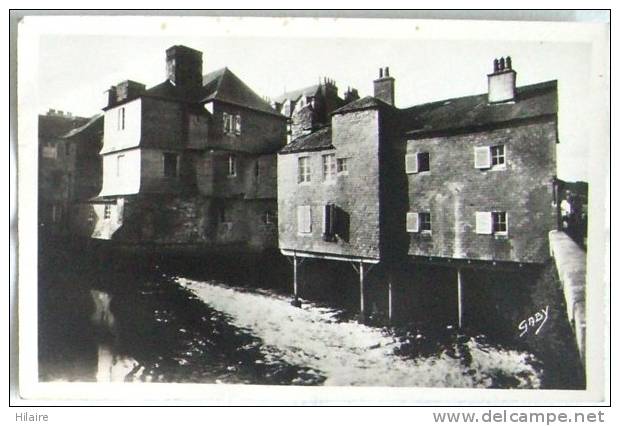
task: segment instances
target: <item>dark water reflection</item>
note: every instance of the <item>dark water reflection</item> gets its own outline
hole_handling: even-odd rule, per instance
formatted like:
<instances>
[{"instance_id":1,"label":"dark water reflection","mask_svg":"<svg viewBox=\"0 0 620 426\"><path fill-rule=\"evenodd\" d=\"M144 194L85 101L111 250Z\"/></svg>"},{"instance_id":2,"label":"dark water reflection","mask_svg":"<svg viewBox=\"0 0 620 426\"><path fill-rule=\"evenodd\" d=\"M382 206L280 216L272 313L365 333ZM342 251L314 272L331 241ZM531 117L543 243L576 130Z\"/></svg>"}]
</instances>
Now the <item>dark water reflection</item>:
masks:
<instances>
[{"instance_id":1,"label":"dark water reflection","mask_svg":"<svg viewBox=\"0 0 620 426\"><path fill-rule=\"evenodd\" d=\"M229 324L225 314L211 309L186 290L182 289L161 271L153 259L130 257L126 259L110 261L105 251L96 252L97 256L85 255L79 252L63 249L40 256L39 281L39 374L41 381L117 381L213 383L304 384L320 384L324 379L321 375L303 366L290 365L283 361L265 360L259 339Z\"/></svg>"}]
</instances>

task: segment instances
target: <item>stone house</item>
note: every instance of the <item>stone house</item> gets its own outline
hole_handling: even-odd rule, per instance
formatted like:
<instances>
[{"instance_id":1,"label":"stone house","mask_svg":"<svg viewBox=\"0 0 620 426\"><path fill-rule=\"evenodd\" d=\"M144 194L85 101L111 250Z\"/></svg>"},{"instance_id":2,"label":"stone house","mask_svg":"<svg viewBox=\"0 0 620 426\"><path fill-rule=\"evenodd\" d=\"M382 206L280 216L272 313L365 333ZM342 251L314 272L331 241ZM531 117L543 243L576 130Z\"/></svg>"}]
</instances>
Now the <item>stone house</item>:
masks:
<instances>
[{"instance_id":1,"label":"stone house","mask_svg":"<svg viewBox=\"0 0 620 426\"><path fill-rule=\"evenodd\" d=\"M128 80L110 88L107 105L104 109L104 140L101 152L103 167L103 184L100 194L92 202L98 220L92 237L113 240L129 244L183 247L200 247L204 249L258 251L277 247L276 152L286 143L286 118L276 111L231 71L226 68L202 75L202 53L184 46L173 46L166 51L166 81L148 89L142 84Z\"/></svg>"},{"instance_id":2,"label":"stone house","mask_svg":"<svg viewBox=\"0 0 620 426\"><path fill-rule=\"evenodd\" d=\"M87 118L74 116L69 112L59 111L51 109L44 115L39 115L38 122L39 155L38 196L38 221L40 230L44 233L63 234L69 231L69 220L70 203L74 196L73 188L76 181L75 170L75 160L76 154L75 147L65 142L63 135L85 124L88 120Z\"/></svg>"},{"instance_id":3,"label":"stone house","mask_svg":"<svg viewBox=\"0 0 620 426\"><path fill-rule=\"evenodd\" d=\"M313 132L322 127L329 125L331 113L342 106L360 98L356 89L348 88L342 99L339 95L336 81L325 78L318 84L284 93L272 101L272 106L287 118L287 128L288 142Z\"/></svg>"},{"instance_id":4,"label":"stone house","mask_svg":"<svg viewBox=\"0 0 620 426\"><path fill-rule=\"evenodd\" d=\"M374 95L351 102L332 112L329 126L297 138L280 151L278 166L279 246L282 254L292 257L296 271L299 260L309 258L350 262L359 275L360 311L365 312L364 289L367 272L378 264L375 275L387 283L390 317L393 285L410 264L430 264L448 267L456 272L454 281L458 284L459 324L461 320L463 269L490 267L520 268L543 263L549 259L548 232L557 227L556 172L557 116L557 82L552 81L516 88L516 75L509 57L494 61L493 72L488 75L488 93L438 101L403 109L395 107L395 81L386 67L374 83ZM409 280L406 272L400 281Z\"/></svg>"}]
</instances>

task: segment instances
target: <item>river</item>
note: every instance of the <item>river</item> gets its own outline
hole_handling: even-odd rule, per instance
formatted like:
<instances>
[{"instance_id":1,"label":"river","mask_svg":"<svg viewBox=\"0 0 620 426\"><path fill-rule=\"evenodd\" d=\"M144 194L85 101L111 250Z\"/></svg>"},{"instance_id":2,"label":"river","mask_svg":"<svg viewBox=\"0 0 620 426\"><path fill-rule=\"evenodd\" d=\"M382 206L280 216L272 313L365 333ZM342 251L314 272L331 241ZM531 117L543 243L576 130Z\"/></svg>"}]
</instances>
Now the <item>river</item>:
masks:
<instances>
[{"instance_id":1,"label":"river","mask_svg":"<svg viewBox=\"0 0 620 426\"><path fill-rule=\"evenodd\" d=\"M246 286L207 274L199 277L160 263L157 259L116 259L109 253L86 254L80 251L56 250L52 256L49 251L40 256L39 301L39 375L41 381L227 383L298 385L411 386L499 388L541 388L546 373L540 360L523 348L492 340L482 334L461 334L451 327L438 328L373 326L359 323L352 312L304 299L301 308L291 306L289 297L277 288Z\"/></svg>"}]
</instances>

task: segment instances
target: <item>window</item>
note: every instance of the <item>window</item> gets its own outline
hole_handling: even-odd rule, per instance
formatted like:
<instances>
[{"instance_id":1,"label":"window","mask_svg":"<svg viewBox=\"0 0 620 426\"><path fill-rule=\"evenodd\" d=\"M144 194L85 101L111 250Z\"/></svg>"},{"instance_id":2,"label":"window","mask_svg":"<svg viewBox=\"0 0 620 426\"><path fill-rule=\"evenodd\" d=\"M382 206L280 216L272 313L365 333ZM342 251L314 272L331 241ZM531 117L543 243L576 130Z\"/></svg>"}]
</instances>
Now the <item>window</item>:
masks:
<instances>
[{"instance_id":1,"label":"window","mask_svg":"<svg viewBox=\"0 0 620 426\"><path fill-rule=\"evenodd\" d=\"M476 212L476 233L489 235L493 234L500 235L507 235L507 216L506 212L500 212L496 211L494 212Z\"/></svg>"},{"instance_id":2,"label":"window","mask_svg":"<svg viewBox=\"0 0 620 426\"><path fill-rule=\"evenodd\" d=\"M348 164L347 162L348 158L338 158L337 161L337 172L338 174L347 175L348 173Z\"/></svg>"},{"instance_id":3,"label":"window","mask_svg":"<svg viewBox=\"0 0 620 426\"><path fill-rule=\"evenodd\" d=\"M163 163L164 177L177 177L178 173L178 155L174 153L163 153Z\"/></svg>"},{"instance_id":4,"label":"window","mask_svg":"<svg viewBox=\"0 0 620 426\"><path fill-rule=\"evenodd\" d=\"M431 222L431 214L428 212L407 212L406 223L407 232L417 232L430 233L432 229Z\"/></svg>"},{"instance_id":5,"label":"window","mask_svg":"<svg viewBox=\"0 0 620 426\"><path fill-rule=\"evenodd\" d=\"M125 155L121 154L122 155L117 155L116 170L116 176L118 177L122 176L123 164L125 159Z\"/></svg>"},{"instance_id":6,"label":"window","mask_svg":"<svg viewBox=\"0 0 620 426\"><path fill-rule=\"evenodd\" d=\"M505 164L505 154L504 145L496 145L498 146L493 146L490 148L491 160L491 165L494 166L500 166Z\"/></svg>"},{"instance_id":7,"label":"window","mask_svg":"<svg viewBox=\"0 0 620 426\"><path fill-rule=\"evenodd\" d=\"M117 114L118 114L117 119L117 129L120 130L124 130L125 128L125 107L121 107L120 109L119 107Z\"/></svg>"},{"instance_id":8,"label":"window","mask_svg":"<svg viewBox=\"0 0 620 426\"><path fill-rule=\"evenodd\" d=\"M420 213L419 214L419 228L421 232L431 232L431 214L428 212L422 212Z\"/></svg>"},{"instance_id":9,"label":"window","mask_svg":"<svg viewBox=\"0 0 620 426\"><path fill-rule=\"evenodd\" d=\"M220 223L225 223L229 222L229 220L228 213L226 208L222 206L222 207L219 208L218 213L218 219Z\"/></svg>"},{"instance_id":10,"label":"window","mask_svg":"<svg viewBox=\"0 0 620 426\"><path fill-rule=\"evenodd\" d=\"M332 242L336 241L337 214L337 210L335 204L325 204L323 210L323 218L322 235L324 241Z\"/></svg>"},{"instance_id":11,"label":"window","mask_svg":"<svg viewBox=\"0 0 620 426\"><path fill-rule=\"evenodd\" d=\"M428 152L422 152L417 154L417 158L418 172L421 172L430 171L430 156Z\"/></svg>"},{"instance_id":12,"label":"window","mask_svg":"<svg viewBox=\"0 0 620 426\"><path fill-rule=\"evenodd\" d=\"M311 208L308 204L303 206L297 206L297 216L298 232L304 234L308 234L312 232L312 225Z\"/></svg>"},{"instance_id":13,"label":"window","mask_svg":"<svg viewBox=\"0 0 620 426\"><path fill-rule=\"evenodd\" d=\"M309 157L298 157L298 183L311 182L311 170L309 162Z\"/></svg>"},{"instance_id":14,"label":"window","mask_svg":"<svg viewBox=\"0 0 620 426\"><path fill-rule=\"evenodd\" d=\"M237 164L236 157L233 155L229 155L228 160L228 171L227 173L229 177L235 177L237 174Z\"/></svg>"},{"instance_id":15,"label":"window","mask_svg":"<svg viewBox=\"0 0 620 426\"><path fill-rule=\"evenodd\" d=\"M336 167L335 154L328 154L323 156L323 180L327 182L334 180L336 173Z\"/></svg>"},{"instance_id":16,"label":"window","mask_svg":"<svg viewBox=\"0 0 620 426\"><path fill-rule=\"evenodd\" d=\"M111 205L109 204L105 204L104 209L104 218L105 220L109 220L111 217Z\"/></svg>"},{"instance_id":17,"label":"window","mask_svg":"<svg viewBox=\"0 0 620 426\"><path fill-rule=\"evenodd\" d=\"M406 173L410 174L423 172L430 171L430 154L427 152L418 152L420 153L407 154L405 159Z\"/></svg>"},{"instance_id":18,"label":"window","mask_svg":"<svg viewBox=\"0 0 620 426\"><path fill-rule=\"evenodd\" d=\"M265 224L272 224L277 223L277 211L271 211L269 210L265 212L263 216L263 220Z\"/></svg>"},{"instance_id":19,"label":"window","mask_svg":"<svg viewBox=\"0 0 620 426\"><path fill-rule=\"evenodd\" d=\"M226 134L230 134L241 135L241 115L235 115L223 112L223 132Z\"/></svg>"},{"instance_id":20,"label":"window","mask_svg":"<svg viewBox=\"0 0 620 426\"><path fill-rule=\"evenodd\" d=\"M492 212L493 234L507 234L507 223L506 212Z\"/></svg>"},{"instance_id":21,"label":"window","mask_svg":"<svg viewBox=\"0 0 620 426\"><path fill-rule=\"evenodd\" d=\"M498 145L494 146L490 146L474 147L474 167L478 169L504 168L506 162L505 149L504 145Z\"/></svg>"}]
</instances>

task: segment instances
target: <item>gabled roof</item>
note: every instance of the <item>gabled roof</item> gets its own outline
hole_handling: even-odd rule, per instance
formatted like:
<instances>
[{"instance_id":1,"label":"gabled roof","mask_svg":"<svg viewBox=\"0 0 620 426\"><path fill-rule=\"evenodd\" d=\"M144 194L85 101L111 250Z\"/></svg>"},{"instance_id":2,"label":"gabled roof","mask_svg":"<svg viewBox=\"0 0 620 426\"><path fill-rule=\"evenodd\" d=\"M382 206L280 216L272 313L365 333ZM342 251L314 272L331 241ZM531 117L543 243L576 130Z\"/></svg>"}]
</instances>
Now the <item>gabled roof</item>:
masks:
<instances>
[{"instance_id":1,"label":"gabled roof","mask_svg":"<svg viewBox=\"0 0 620 426\"><path fill-rule=\"evenodd\" d=\"M383 101L371 96L366 96L366 97L359 99L349 103L338 109L332 112L332 115L339 114L361 110L375 108L395 108Z\"/></svg>"},{"instance_id":2,"label":"gabled roof","mask_svg":"<svg viewBox=\"0 0 620 426\"><path fill-rule=\"evenodd\" d=\"M284 117L270 106L268 102L262 98L246 85L243 81L227 68L222 69L212 72L203 76L203 87L199 90L184 90L173 84L168 80L149 89L145 92L146 96L168 99L193 103L203 103L210 102L215 100L244 107L258 111L278 116Z\"/></svg>"},{"instance_id":3,"label":"gabled roof","mask_svg":"<svg viewBox=\"0 0 620 426\"><path fill-rule=\"evenodd\" d=\"M39 115L38 120L38 132L39 138L47 139L54 138L59 138L71 130L81 126L89 120L87 118L71 116L45 115Z\"/></svg>"},{"instance_id":4,"label":"gabled roof","mask_svg":"<svg viewBox=\"0 0 620 426\"><path fill-rule=\"evenodd\" d=\"M274 115L281 116L277 111L270 106L268 102L259 96L231 71L227 67L208 74L203 77L203 90L201 94L200 102L207 102L215 100L228 103L242 106L259 111Z\"/></svg>"},{"instance_id":5,"label":"gabled roof","mask_svg":"<svg viewBox=\"0 0 620 426\"><path fill-rule=\"evenodd\" d=\"M279 152L281 154L286 154L300 152L316 151L334 148L331 142L331 126L327 126L307 135L301 136L283 147Z\"/></svg>"},{"instance_id":6,"label":"gabled roof","mask_svg":"<svg viewBox=\"0 0 620 426\"><path fill-rule=\"evenodd\" d=\"M322 85L316 83L315 85L309 86L304 88L298 89L284 93L273 100L276 102L281 103L287 100L297 101L297 100L304 95L308 96L311 95L315 95Z\"/></svg>"},{"instance_id":7,"label":"gabled roof","mask_svg":"<svg viewBox=\"0 0 620 426\"><path fill-rule=\"evenodd\" d=\"M100 126L103 132L103 125L104 115L100 113L90 118L88 122L81 126L70 131L61 137L64 139L67 139L73 137L94 126Z\"/></svg>"},{"instance_id":8,"label":"gabled roof","mask_svg":"<svg viewBox=\"0 0 620 426\"><path fill-rule=\"evenodd\" d=\"M413 136L420 134L474 128L514 121L523 120L553 115L557 113L557 80L519 87L516 92L516 101L498 104L488 104L487 93L423 104L400 110L400 119L403 124L403 131L407 134Z\"/></svg>"}]
</instances>

